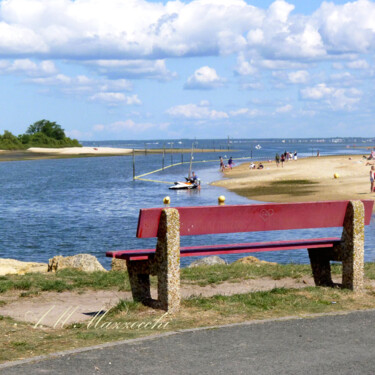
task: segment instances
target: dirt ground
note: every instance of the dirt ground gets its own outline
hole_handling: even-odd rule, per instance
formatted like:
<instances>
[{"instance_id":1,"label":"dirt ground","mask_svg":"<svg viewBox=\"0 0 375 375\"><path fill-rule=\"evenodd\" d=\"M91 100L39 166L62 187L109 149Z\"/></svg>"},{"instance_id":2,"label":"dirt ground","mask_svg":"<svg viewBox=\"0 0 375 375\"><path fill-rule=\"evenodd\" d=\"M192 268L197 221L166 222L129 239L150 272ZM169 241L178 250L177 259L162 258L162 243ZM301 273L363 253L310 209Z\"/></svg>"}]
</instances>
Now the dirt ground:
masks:
<instances>
[{"instance_id":1,"label":"dirt ground","mask_svg":"<svg viewBox=\"0 0 375 375\"><path fill-rule=\"evenodd\" d=\"M9 292L2 294L1 298L6 304L0 308L0 315L7 316L17 320L51 327L61 324L65 320L65 325L80 322L90 321L97 312L103 310L107 310L116 305L121 299L131 301L132 297L130 292L121 292L113 290L102 290L98 291L92 290L87 290L82 293L74 292L44 292L38 296L19 297L19 293ZM276 280L269 278L263 278L244 280L239 283L235 283L225 282L218 285L210 285L202 287L197 285L182 285L181 290L181 294L184 299L193 296L198 296L209 297L215 295L229 295L246 293L258 291L264 291L282 287L289 288L301 288L314 285L312 277L304 277L300 279L287 278ZM157 294L156 289L152 289L152 297L156 298ZM335 282L341 282L338 278Z\"/></svg>"}]
</instances>

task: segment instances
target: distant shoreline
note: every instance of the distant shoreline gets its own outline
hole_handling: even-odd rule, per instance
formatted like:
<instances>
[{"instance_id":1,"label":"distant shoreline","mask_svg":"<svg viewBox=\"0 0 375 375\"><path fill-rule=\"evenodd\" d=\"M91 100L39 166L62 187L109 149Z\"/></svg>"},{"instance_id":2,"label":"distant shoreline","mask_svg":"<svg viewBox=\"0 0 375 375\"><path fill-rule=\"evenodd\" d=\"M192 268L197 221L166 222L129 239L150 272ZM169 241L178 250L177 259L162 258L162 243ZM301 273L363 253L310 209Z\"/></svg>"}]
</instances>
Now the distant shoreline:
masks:
<instances>
[{"instance_id":1,"label":"distant shoreline","mask_svg":"<svg viewBox=\"0 0 375 375\"><path fill-rule=\"evenodd\" d=\"M0 150L0 161L13 161L32 160L55 159L71 158L92 157L117 156L129 156L133 154L133 149L123 148L97 147L79 147L57 148L38 148L30 148L26 150ZM190 153L191 149L168 148L164 149L134 149L135 154L161 154L164 152L167 154ZM214 152L214 149L195 149L194 153L209 152Z\"/></svg>"}]
</instances>

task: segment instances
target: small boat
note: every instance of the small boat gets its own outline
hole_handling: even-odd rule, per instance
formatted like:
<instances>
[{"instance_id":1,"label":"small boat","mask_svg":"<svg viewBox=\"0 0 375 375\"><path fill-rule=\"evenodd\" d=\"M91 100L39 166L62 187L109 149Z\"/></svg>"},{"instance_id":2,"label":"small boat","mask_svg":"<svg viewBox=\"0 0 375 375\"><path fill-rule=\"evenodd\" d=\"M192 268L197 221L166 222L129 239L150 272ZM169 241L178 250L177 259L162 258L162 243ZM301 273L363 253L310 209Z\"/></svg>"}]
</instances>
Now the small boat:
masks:
<instances>
[{"instance_id":1,"label":"small boat","mask_svg":"<svg viewBox=\"0 0 375 375\"><path fill-rule=\"evenodd\" d=\"M174 190L195 189L196 189L200 187L200 183L199 179L194 183L190 182L188 178L184 178L187 180L184 182L175 182L174 185L170 186L169 189Z\"/></svg>"},{"instance_id":2,"label":"small boat","mask_svg":"<svg viewBox=\"0 0 375 375\"><path fill-rule=\"evenodd\" d=\"M193 156L193 152L194 144L192 146L190 163L188 177L185 177L185 182L178 181L173 184L175 185L170 186L169 189L174 190L195 189L200 188L200 180L195 177L194 176L194 171L193 173L193 177L191 177L192 173L192 162L194 158Z\"/></svg>"},{"instance_id":3,"label":"small boat","mask_svg":"<svg viewBox=\"0 0 375 375\"><path fill-rule=\"evenodd\" d=\"M256 149L258 150L262 148L260 144L259 144L255 146L255 150Z\"/></svg>"}]
</instances>

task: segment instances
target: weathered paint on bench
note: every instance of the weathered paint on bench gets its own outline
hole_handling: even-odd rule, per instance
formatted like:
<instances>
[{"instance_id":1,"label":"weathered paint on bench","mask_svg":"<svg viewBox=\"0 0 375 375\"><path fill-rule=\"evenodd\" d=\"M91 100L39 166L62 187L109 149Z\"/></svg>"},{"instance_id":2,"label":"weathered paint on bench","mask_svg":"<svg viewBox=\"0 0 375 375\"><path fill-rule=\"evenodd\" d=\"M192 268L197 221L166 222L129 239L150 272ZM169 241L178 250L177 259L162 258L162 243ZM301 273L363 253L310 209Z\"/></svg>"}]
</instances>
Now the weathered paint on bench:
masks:
<instances>
[{"instance_id":1,"label":"weathered paint on bench","mask_svg":"<svg viewBox=\"0 0 375 375\"><path fill-rule=\"evenodd\" d=\"M301 249L308 249L314 278L316 285L333 285L331 277L330 260L338 260L343 262L343 286L355 290L361 290L363 283L364 225L369 225L374 201L341 201L248 205L141 209L140 213L137 232L137 237L143 238L158 237L156 249L130 250L107 252L107 256L126 259L134 299L155 307L162 308L170 312L178 311L180 303L179 280L179 256L189 256ZM180 236L193 235L263 231L314 228L328 228L331 227L343 227L342 238L325 238L238 244L195 246L180 248ZM151 300L149 274L158 275L158 300Z\"/></svg>"}]
</instances>

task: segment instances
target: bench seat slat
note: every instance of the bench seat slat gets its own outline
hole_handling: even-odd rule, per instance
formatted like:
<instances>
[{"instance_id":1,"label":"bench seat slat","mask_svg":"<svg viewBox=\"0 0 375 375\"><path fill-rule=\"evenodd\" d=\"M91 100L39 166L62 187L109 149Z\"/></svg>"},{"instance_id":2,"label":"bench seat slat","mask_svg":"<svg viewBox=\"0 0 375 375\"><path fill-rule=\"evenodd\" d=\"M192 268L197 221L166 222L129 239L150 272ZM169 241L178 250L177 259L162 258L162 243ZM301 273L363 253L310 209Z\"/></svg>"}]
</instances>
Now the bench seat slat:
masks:
<instances>
[{"instance_id":1,"label":"bench seat slat","mask_svg":"<svg viewBox=\"0 0 375 375\"><path fill-rule=\"evenodd\" d=\"M291 240L284 241L262 242L234 244L197 246L187 247L180 247L180 257L210 255L215 255L233 253L246 253L272 251L285 250L290 250L312 248L327 248L332 247L341 241L341 238L335 237L326 238L308 239L289 241ZM110 251L106 253L106 256L116 258L132 260L144 260L155 254L155 249L141 249L137 250L128 250Z\"/></svg>"}]
</instances>

